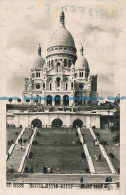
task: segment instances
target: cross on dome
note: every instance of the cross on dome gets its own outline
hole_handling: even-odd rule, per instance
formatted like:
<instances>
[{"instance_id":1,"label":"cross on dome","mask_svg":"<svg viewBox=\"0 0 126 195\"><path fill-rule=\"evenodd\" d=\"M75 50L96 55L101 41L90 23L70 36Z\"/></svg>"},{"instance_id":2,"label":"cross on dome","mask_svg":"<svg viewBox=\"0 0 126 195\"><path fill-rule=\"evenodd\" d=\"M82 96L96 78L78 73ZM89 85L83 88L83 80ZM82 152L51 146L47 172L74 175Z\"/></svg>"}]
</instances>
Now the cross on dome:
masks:
<instances>
[{"instance_id":1,"label":"cross on dome","mask_svg":"<svg viewBox=\"0 0 126 195\"><path fill-rule=\"evenodd\" d=\"M39 42L38 54L40 57L41 55L41 47Z\"/></svg>"},{"instance_id":2,"label":"cross on dome","mask_svg":"<svg viewBox=\"0 0 126 195\"><path fill-rule=\"evenodd\" d=\"M81 42L80 54L83 56L84 49L82 44Z\"/></svg>"},{"instance_id":3,"label":"cross on dome","mask_svg":"<svg viewBox=\"0 0 126 195\"><path fill-rule=\"evenodd\" d=\"M63 8L62 6L62 10L59 16L60 20L60 25L61 23L64 27L65 23L65 14L64 13Z\"/></svg>"}]
</instances>

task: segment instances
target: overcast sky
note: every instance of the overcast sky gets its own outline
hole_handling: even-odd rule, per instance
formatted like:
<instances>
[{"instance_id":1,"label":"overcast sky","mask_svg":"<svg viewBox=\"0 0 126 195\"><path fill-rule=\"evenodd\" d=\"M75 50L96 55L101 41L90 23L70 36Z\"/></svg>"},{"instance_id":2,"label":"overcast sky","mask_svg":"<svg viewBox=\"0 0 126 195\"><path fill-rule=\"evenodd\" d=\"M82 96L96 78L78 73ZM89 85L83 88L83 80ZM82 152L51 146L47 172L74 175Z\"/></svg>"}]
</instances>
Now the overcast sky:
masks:
<instances>
[{"instance_id":1,"label":"overcast sky","mask_svg":"<svg viewBox=\"0 0 126 195\"><path fill-rule=\"evenodd\" d=\"M37 55L38 44L40 43L42 48L42 55L45 59L46 55L47 44L52 33L58 28L59 22L59 14L62 6L64 7L66 28L70 31L74 39L78 51L82 42L84 49L84 54L89 64L91 74L98 74L98 92L99 96L103 96L105 99L108 96L114 96L119 93L120 77L120 64L121 38L123 31L124 12L125 10L123 4L113 1L96 1L87 1L90 3L85 3L85 1L58 1L38 0L34 1L30 0L15 1L9 0L11 1L1 1L0 7L1 9L1 33L0 38L1 44L0 48L2 51L0 58L1 63L0 66L1 68L3 95L10 96L20 96L24 87L24 77L30 75L30 70L34 60Z\"/></svg>"}]
</instances>

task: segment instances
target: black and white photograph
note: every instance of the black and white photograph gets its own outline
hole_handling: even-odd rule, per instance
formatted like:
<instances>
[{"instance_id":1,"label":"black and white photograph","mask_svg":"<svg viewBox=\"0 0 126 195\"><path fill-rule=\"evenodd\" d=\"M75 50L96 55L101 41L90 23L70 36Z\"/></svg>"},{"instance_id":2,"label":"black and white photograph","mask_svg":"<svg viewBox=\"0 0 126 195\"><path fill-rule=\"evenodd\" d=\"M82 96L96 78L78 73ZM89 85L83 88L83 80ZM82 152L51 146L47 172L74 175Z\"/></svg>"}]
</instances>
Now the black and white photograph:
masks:
<instances>
[{"instance_id":1,"label":"black and white photograph","mask_svg":"<svg viewBox=\"0 0 126 195\"><path fill-rule=\"evenodd\" d=\"M124 36L126 3L112 0L108 1L98 0L90 1L80 1L34 0L24 0L20 1L10 0L1 0L0 5L1 15L0 30L1 54L0 58L1 74L2 79L0 88L1 90L0 102L5 111L2 115L1 119L3 126L0 137L1 147L2 154L6 160L1 159L1 167L4 167L2 173L5 177L5 181L2 179L2 185L5 185L7 190L17 189L17 195L19 190L29 189L46 190L61 190L61 194L66 189L72 191L78 189L82 193L93 191L105 192L115 191L115 193L120 194L120 178L121 160L120 155L122 150L120 150L121 141L120 130L120 104L126 101L126 96L121 90L121 71L121 65L124 53Z\"/></svg>"}]
</instances>

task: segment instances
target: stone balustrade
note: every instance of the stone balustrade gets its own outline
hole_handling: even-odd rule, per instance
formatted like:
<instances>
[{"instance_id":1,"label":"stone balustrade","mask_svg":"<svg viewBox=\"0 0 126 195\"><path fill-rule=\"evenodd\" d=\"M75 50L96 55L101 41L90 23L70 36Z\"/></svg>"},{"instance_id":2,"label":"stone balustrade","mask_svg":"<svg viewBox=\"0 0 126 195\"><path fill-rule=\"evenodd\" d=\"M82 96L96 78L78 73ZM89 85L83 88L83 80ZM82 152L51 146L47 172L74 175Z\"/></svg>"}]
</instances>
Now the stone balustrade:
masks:
<instances>
[{"instance_id":1,"label":"stone balustrade","mask_svg":"<svg viewBox=\"0 0 126 195\"><path fill-rule=\"evenodd\" d=\"M120 187L120 183L118 182L106 182L100 183L102 182L90 183L83 182L83 183L78 182L74 183L70 182L69 183L61 182L48 182L50 183L46 182L25 182L21 183L20 181L20 183L16 182L12 183L14 182L7 182L6 185L7 187L22 188L64 188L62 189L67 188L65 189L73 188L90 189L101 189L105 190L104 189L108 190L112 189L113 190L118 189L118 191Z\"/></svg>"}]
</instances>

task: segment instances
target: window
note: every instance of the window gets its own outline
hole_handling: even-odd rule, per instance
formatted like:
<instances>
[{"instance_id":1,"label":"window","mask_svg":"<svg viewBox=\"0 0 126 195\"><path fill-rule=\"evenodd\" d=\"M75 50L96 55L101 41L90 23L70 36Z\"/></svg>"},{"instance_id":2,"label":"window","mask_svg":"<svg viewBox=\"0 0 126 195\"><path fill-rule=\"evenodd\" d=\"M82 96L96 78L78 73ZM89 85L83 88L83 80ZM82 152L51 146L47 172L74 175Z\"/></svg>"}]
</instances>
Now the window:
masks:
<instances>
[{"instance_id":1,"label":"window","mask_svg":"<svg viewBox=\"0 0 126 195\"><path fill-rule=\"evenodd\" d=\"M68 67L72 66L71 65L71 60L69 60L68 63Z\"/></svg>"},{"instance_id":2,"label":"window","mask_svg":"<svg viewBox=\"0 0 126 195\"><path fill-rule=\"evenodd\" d=\"M64 63L64 67L67 67L67 60L65 58Z\"/></svg>"},{"instance_id":3,"label":"window","mask_svg":"<svg viewBox=\"0 0 126 195\"><path fill-rule=\"evenodd\" d=\"M83 71L82 73L82 78L83 76Z\"/></svg>"},{"instance_id":4,"label":"window","mask_svg":"<svg viewBox=\"0 0 126 195\"><path fill-rule=\"evenodd\" d=\"M57 80L57 86L60 87L60 77L59 77L55 80Z\"/></svg>"},{"instance_id":5,"label":"window","mask_svg":"<svg viewBox=\"0 0 126 195\"><path fill-rule=\"evenodd\" d=\"M79 74L80 78L81 76L81 71Z\"/></svg>"},{"instance_id":6,"label":"window","mask_svg":"<svg viewBox=\"0 0 126 195\"><path fill-rule=\"evenodd\" d=\"M51 63L51 67L55 66L54 65L54 61L52 59Z\"/></svg>"},{"instance_id":7,"label":"window","mask_svg":"<svg viewBox=\"0 0 126 195\"><path fill-rule=\"evenodd\" d=\"M50 60L49 62L49 69L50 67Z\"/></svg>"},{"instance_id":8,"label":"window","mask_svg":"<svg viewBox=\"0 0 126 195\"><path fill-rule=\"evenodd\" d=\"M49 87L51 91L52 89L52 84L50 82Z\"/></svg>"},{"instance_id":9,"label":"window","mask_svg":"<svg viewBox=\"0 0 126 195\"><path fill-rule=\"evenodd\" d=\"M68 88L68 84L66 82L66 91Z\"/></svg>"}]
</instances>

